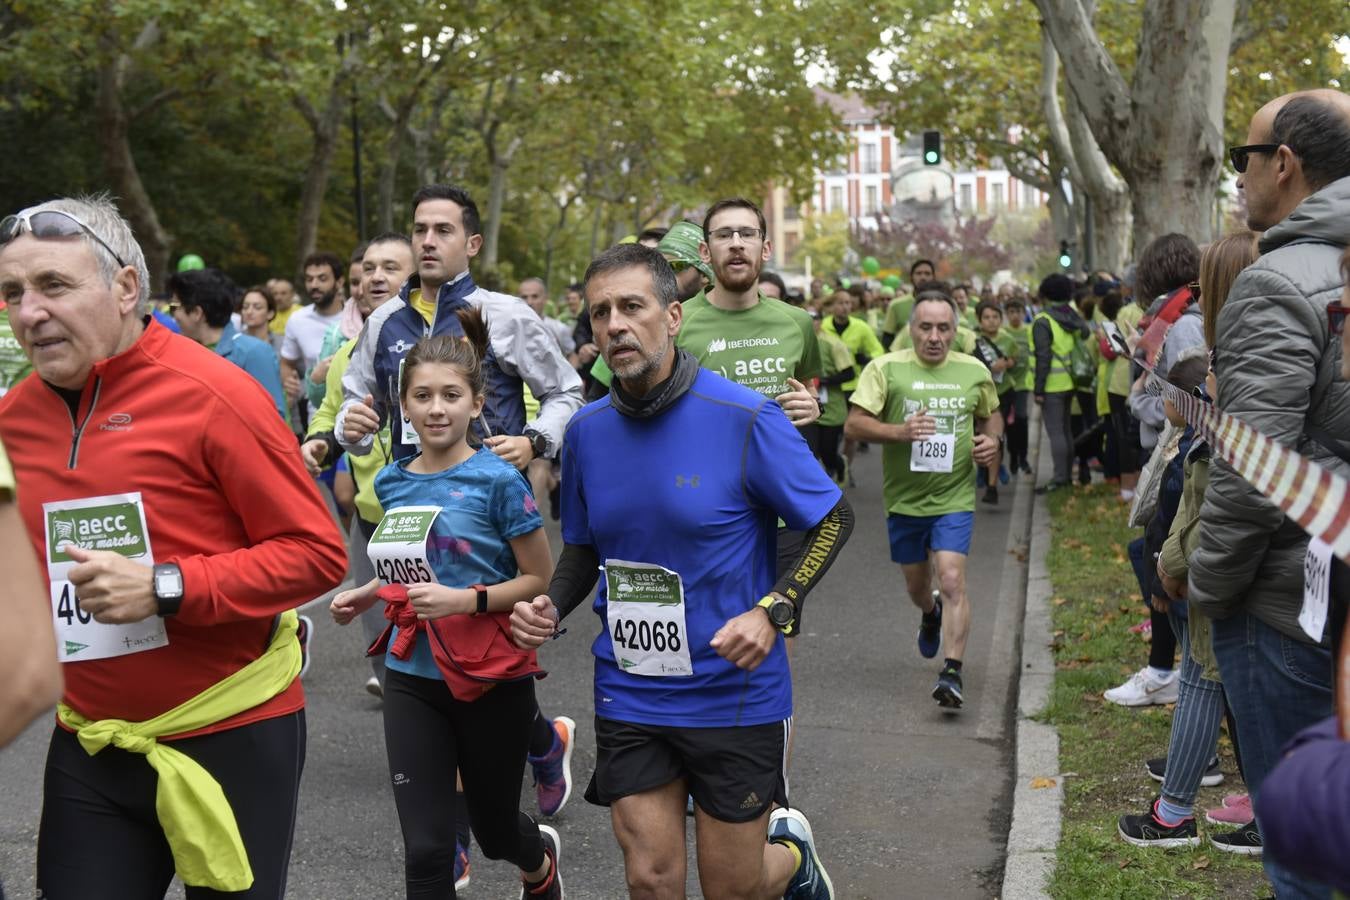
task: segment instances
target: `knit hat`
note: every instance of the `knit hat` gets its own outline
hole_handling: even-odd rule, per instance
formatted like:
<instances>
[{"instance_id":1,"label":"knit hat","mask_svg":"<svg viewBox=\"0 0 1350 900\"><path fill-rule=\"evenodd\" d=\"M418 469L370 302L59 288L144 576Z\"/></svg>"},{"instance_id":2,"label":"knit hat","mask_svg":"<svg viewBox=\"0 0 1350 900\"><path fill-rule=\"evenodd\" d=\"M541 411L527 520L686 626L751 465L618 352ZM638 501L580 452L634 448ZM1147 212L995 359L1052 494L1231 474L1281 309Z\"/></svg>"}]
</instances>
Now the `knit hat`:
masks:
<instances>
[{"instance_id":1,"label":"knit hat","mask_svg":"<svg viewBox=\"0 0 1350 900\"><path fill-rule=\"evenodd\" d=\"M710 282L714 280L712 270L699 256L699 246L704 237L702 228L694 223L682 220L673 224L657 245L657 249L677 270L691 265L702 273Z\"/></svg>"},{"instance_id":2,"label":"knit hat","mask_svg":"<svg viewBox=\"0 0 1350 900\"><path fill-rule=\"evenodd\" d=\"M1052 304L1058 304L1069 303L1072 299L1074 288L1072 280L1063 274L1055 273L1044 278L1038 288L1038 295Z\"/></svg>"}]
</instances>

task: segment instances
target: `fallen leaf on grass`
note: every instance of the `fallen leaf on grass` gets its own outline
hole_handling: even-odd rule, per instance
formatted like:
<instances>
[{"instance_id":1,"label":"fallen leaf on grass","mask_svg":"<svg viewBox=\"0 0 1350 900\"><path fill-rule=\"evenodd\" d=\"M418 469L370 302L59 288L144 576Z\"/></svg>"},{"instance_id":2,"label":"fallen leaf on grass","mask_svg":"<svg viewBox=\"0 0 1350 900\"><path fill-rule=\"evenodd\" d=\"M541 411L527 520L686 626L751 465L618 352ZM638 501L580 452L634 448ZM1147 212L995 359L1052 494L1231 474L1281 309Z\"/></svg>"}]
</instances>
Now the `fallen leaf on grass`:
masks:
<instances>
[{"instance_id":1,"label":"fallen leaf on grass","mask_svg":"<svg viewBox=\"0 0 1350 900\"><path fill-rule=\"evenodd\" d=\"M1044 777L1036 777L1031 780L1030 785L1031 789L1042 789L1054 787L1057 783L1054 778Z\"/></svg>"},{"instance_id":2,"label":"fallen leaf on grass","mask_svg":"<svg viewBox=\"0 0 1350 900\"><path fill-rule=\"evenodd\" d=\"M1052 602L1054 606L1061 606L1068 602L1068 598L1064 597L1057 597L1053 598Z\"/></svg>"},{"instance_id":3,"label":"fallen leaf on grass","mask_svg":"<svg viewBox=\"0 0 1350 900\"><path fill-rule=\"evenodd\" d=\"M1123 870L1125 868L1131 865L1133 861L1129 858L1125 858L1118 861L1118 868Z\"/></svg>"},{"instance_id":4,"label":"fallen leaf on grass","mask_svg":"<svg viewBox=\"0 0 1350 900\"><path fill-rule=\"evenodd\" d=\"M1192 862L1191 867L1192 869L1199 870L1208 868L1210 864L1210 859L1207 857L1201 857Z\"/></svg>"}]
</instances>

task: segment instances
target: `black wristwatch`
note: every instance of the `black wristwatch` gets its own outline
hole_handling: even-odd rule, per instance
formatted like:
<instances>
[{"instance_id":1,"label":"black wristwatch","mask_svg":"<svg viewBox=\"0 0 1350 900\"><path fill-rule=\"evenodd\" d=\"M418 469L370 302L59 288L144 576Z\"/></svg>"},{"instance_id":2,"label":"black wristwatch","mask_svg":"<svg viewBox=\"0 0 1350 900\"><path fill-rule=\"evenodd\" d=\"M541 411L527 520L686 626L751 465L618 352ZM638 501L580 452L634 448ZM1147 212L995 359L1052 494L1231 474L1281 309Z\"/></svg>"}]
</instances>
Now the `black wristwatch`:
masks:
<instances>
[{"instance_id":1,"label":"black wristwatch","mask_svg":"<svg viewBox=\"0 0 1350 900\"><path fill-rule=\"evenodd\" d=\"M534 429L524 429L523 434L529 441L535 458L545 458L549 448L549 441L546 436Z\"/></svg>"},{"instance_id":2,"label":"black wristwatch","mask_svg":"<svg viewBox=\"0 0 1350 900\"><path fill-rule=\"evenodd\" d=\"M175 615L180 609L184 595L183 580L180 567L176 563L155 564L152 575L153 590L157 606L157 616L164 617Z\"/></svg>"},{"instance_id":3,"label":"black wristwatch","mask_svg":"<svg viewBox=\"0 0 1350 900\"><path fill-rule=\"evenodd\" d=\"M487 612L488 606L488 601L487 588L482 584L476 584L471 586L471 590L474 590L476 594L476 610L472 615L478 615Z\"/></svg>"},{"instance_id":4,"label":"black wristwatch","mask_svg":"<svg viewBox=\"0 0 1350 900\"><path fill-rule=\"evenodd\" d=\"M795 604L790 600L769 594L762 598L757 605L765 610L771 623L779 630L785 633L790 629L794 622L797 613Z\"/></svg>"}]
</instances>

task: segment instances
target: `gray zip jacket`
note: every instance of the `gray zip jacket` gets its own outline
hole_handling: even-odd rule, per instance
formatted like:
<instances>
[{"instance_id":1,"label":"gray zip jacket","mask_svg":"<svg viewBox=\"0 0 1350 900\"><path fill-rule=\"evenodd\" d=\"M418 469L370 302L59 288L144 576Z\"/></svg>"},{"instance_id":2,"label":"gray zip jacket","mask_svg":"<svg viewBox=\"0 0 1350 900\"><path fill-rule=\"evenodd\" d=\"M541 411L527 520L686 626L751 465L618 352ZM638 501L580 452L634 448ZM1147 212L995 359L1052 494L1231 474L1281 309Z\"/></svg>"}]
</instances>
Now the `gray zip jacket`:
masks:
<instances>
[{"instance_id":1,"label":"gray zip jacket","mask_svg":"<svg viewBox=\"0 0 1350 900\"><path fill-rule=\"evenodd\" d=\"M1350 445L1350 384L1340 377L1340 339L1330 335L1325 308L1342 294L1339 258L1350 237L1350 179L1342 178L1305 199L1289 217L1266 232L1260 242L1261 257L1239 275L1217 320L1217 405L1276 441L1347 477L1350 467L1308 434L1319 428L1328 439ZM1200 514L1199 543L1190 565L1189 599L1203 614L1220 619L1238 612L1246 612L1293 639L1309 641L1297 622L1303 595L1303 569L1309 536L1225 463L1215 459Z\"/></svg>"}]
</instances>

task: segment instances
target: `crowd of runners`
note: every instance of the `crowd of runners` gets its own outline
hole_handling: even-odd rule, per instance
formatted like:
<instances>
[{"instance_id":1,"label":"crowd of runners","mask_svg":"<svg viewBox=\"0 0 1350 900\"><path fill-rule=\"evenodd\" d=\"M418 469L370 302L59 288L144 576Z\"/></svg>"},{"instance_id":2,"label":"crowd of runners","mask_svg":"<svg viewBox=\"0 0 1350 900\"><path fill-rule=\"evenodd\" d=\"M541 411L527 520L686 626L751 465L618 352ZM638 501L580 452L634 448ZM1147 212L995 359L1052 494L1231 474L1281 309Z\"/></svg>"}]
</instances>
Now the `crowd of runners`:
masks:
<instances>
[{"instance_id":1,"label":"crowd of runners","mask_svg":"<svg viewBox=\"0 0 1350 900\"><path fill-rule=\"evenodd\" d=\"M746 198L711 201L702 219L651 230L601 252L564 291L527 278L514 296L479 288L470 270L483 241L478 206L462 187L427 184L413 196L410 232L381 234L344 257L318 252L303 262L303 300L285 278L246 288L190 259L152 301L145 259L127 223L106 198L59 199L22 210L0 223L2 322L24 352L4 362L0 433L10 464L0 465L1 526L15 589L49 599L23 608L23 704L5 712L1 742L60 696L45 774L36 884L43 897L161 897L176 872L191 897L284 895L305 750L304 674L313 624L294 610L349 580L329 604L338 625L360 620L370 645L367 690L381 698L391 786L403 837L407 897L451 897L470 882L470 849L519 869L522 898L563 897L565 835L521 809L522 777L530 769L545 820L571 800L576 721L537 700L538 649L552 640L594 639L595 764L584 799L609 808L631 897L684 897L686 816L694 816L699 880L707 897L835 897L806 813L790 802L794 645L815 590L857 526L848 496L857 453L880 453L890 559L911 601L916 652L937 662L931 700L954 713L966 703L963 663L972 617L965 576L978 505L1000 503L999 487L1031 475L1028 424L1038 408L1055 471L1041 494L1106 477L1126 501L1169 495L1151 471L1179 453L1190 480L1199 451L1168 445L1186 427L1149 379L1242 405L1271 378L1229 368L1202 349L1240 341L1219 308L1244 283L1222 253L1256 254L1253 234L1199 248L1172 234L1144 248L1132 273L1045 277L1034 289L971 283L940 260L912 260L901 288L863 279L837 290L820 280L791 292L775 272L764 213ZM1218 696L1187 667L1196 636L1178 610L1189 562L1192 599L1214 590L1240 495L1231 473L1215 470L1220 506L1190 552L1159 557L1177 506L1136 547L1157 653L1168 626L1184 651L1180 680L1157 658L1107 699L1129 705ZM1253 225L1275 242L1296 206L1323 243L1346 218L1348 181L1306 150L1301 195L1264 193L1253 177L1301 139L1296 129L1341 100L1283 103L1251 126L1261 134L1233 162L1247 180ZM1220 618L1212 634L1253 797L1279 746L1250 721L1261 687L1228 675L1242 638ZM1192 787L1166 784L1147 821L1122 820L1121 833L1136 843L1194 837ZM1312 413L1331 456L1348 439L1343 381L1315 399ZM1188 717L1185 744L1210 759L1223 699ZM1157 318L1173 324L1152 376L1140 369L1137 345ZM1308 383L1339 358L1333 302L1328 311ZM1342 285L1338 249L1319 264L1315 298ZM1320 637L1290 651L1323 668L1328 714L1331 668ZM541 506L561 524L562 547L550 547ZM573 614L587 602L598 620L583 626ZM1182 777L1170 754L1157 777ZM1321 708L1301 697L1299 724ZM1276 886L1299 883L1276 866Z\"/></svg>"}]
</instances>

